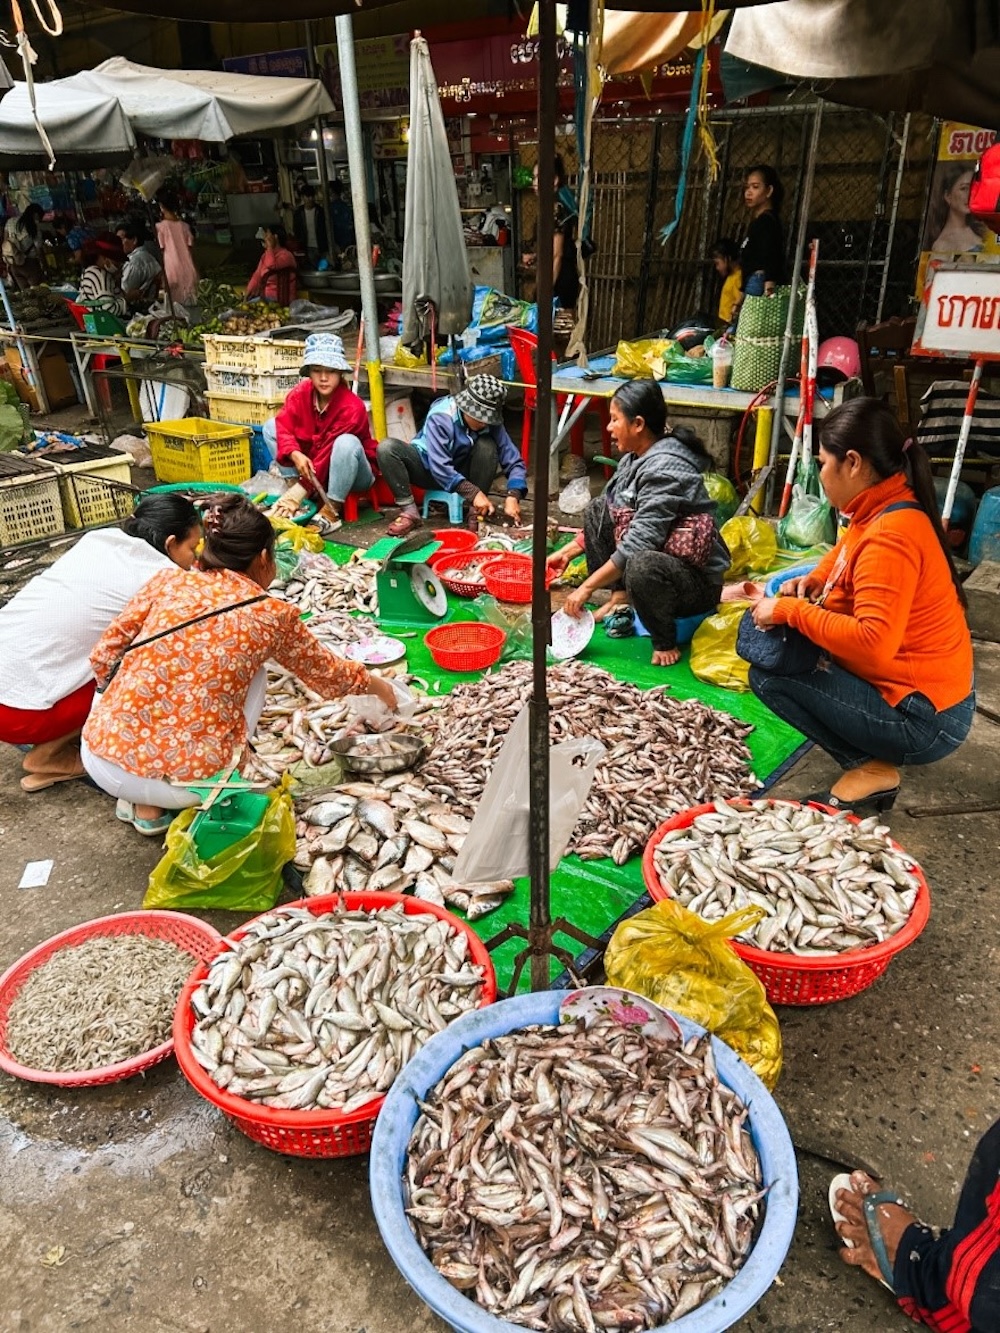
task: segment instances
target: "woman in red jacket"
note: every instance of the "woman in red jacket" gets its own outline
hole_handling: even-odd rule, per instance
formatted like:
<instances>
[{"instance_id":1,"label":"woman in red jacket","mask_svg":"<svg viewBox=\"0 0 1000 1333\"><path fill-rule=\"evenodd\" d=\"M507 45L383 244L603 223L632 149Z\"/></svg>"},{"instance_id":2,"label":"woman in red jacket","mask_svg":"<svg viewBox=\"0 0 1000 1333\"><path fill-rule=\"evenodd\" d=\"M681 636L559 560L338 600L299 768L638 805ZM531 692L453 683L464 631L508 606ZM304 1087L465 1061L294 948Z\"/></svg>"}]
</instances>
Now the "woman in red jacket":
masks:
<instances>
[{"instance_id":1,"label":"woman in red jacket","mask_svg":"<svg viewBox=\"0 0 1000 1333\"><path fill-rule=\"evenodd\" d=\"M331 525L340 526L342 501L352 492L366 493L374 483L376 442L371 435L366 404L350 388L343 377L351 368L344 354L342 338L325 332L307 337L302 373L305 378L290 392L273 422L277 463L295 468L301 484L290 489L275 506L276 514L293 514L313 487L313 473L329 496L330 504L323 516ZM270 433L265 425L265 439Z\"/></svg>"},{"instance_id":2,"label":"woman in red jacket","mask_svg":"<svg viewBox=\"0 0 1000 1333\"><path fill-rule=\"evenodd\" d=\"M263 254L256 270L246 285L246 297L256 297L283 306L289 306L295 298L297 287L297 260L287 246L287 236L284 228L276 223L258 230L257 237L263 244Z\"/></svg>"},{"instance_id":3,"label":"woman in red jacket","mask_svg":"<svg viewBox=\"0 0 1000 1333\"><path fill-rule=\"evenodd\" d=\"M972 642L964 611L966 601L942 530L928 457L919 443L906 439L892 410L874 399L850 400L824 418L819 428L821 480L828 499L849 523L835 547L808 576L784 583L777 598L762 598L752 612L758 628L791 625L822 650L814 669L785 675L751 667L750 688L775 712L827 751L845 771L829 792L816 799L844 808L890 809L900 788L899 766L931 763L953 752L967 737L975 709Z\"/></svg>"}]
</instances>

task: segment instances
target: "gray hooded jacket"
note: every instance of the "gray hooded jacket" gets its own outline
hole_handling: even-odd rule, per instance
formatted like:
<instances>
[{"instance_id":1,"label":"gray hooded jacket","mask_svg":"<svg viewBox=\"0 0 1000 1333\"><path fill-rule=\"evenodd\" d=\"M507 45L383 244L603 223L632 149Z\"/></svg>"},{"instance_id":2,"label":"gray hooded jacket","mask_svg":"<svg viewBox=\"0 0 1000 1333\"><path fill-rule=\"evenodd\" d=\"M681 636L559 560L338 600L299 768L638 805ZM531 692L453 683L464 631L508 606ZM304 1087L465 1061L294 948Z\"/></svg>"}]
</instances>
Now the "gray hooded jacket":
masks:
<instances>
[{"instance_id":1,"label":"gray hooded jacket","mask_svg":"<svg viewBox=\"0 0 1000 1333\"><path fill-rule=\"evenodd\" d=\"M603 498L613 507L634 510L634 516L611 559L622 570L630 557L646 551L663 551L671 530L678 521L690 515L714 511L714 507L703 482L703 464L696 454L678 439L669 436L654 443L644 455L626 454L605 487ZM729 551L717 528L714 548L703 571L710 580L720 582L730 563Z\"/></svg>"}]
</instances>

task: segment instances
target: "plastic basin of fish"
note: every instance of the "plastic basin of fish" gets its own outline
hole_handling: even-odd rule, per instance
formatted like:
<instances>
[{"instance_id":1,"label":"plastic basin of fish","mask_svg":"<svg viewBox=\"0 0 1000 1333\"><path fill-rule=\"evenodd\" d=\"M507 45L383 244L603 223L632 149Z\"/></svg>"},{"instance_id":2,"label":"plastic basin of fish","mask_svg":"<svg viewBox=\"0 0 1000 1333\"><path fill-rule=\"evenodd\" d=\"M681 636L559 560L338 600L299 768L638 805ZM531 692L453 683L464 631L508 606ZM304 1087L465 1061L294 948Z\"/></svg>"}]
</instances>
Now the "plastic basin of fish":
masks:
<instances>
[{"instance_id":1,"label":"plastic basin of fish","mask_svg":"<svg viewBox=\"0 0 1000 1333\"><path fill-rule=\"evenodd\" d=\"M190 997L207 975L210 958L192 974L181 993L174 1018L173 1035L178 1064L191 1085L249 1138L279 1153L304 1157L337 1157L363 1154L370 1149L373 1125L386 1097L380 1096L346 1114L335 1110L301 1111L264 1107L219 1088L194 1057L190 1043L195 1020ZM407 915L430 914L446 921L456 932L468 936L470 961L483 967L483 988L479 1006L491 1006L497 997L496 975L486 946L468 925L450 912L431 903L405 895L375 892L351 892L338 895L317 896L281 906L306 909L318 916L341 904L348 910L374 910L401 905ZM245 935L256 916L226 937L226 941L237 941ZM213 959L227 944L220 939L220 946L213 950Z\"/></svg>"},{"instance_id":2,"label":"plastic basin of fish","mask_svg":"<svg viewBox=\"0 0 1000 1333\"><path fill-rule=\"evenodd\" d=\"M922 932L930 916L930 890L921 868L898 843L889 838L891 849L913 863L913 873L919 881L916 900L906 924L894 935L881 943L836 954L811 957L762 950L735 940L730 945L763 982L769 1003L801 1006L823 1004L852 997L871 986L886 970L893 957L911 944ZM655 849L668 832L689 827L697 816L713 811L713 804L704 804L679 813L656 830L646 845L642 862L643 878L653 900L662 900L671 896L659 881L654 858ZM763 803L802 806L798 801L770 801ZM816 805L830 814L839 813L827 807ZM847 816L852 823L861 823L856 816Z\"/></svg>"},{"instance_id":3,"label":"plastic basin of fish","mask_svg":"<svg viewBox=\"0 0 1000 1333\"><path fill-rule=\"evenodd\" d=\"M523 1333L523 1326L495 1317L460 1292L438 1273L412 1233L404 1211L403 1184L408 1143L419 1112L418 1105L465 1051L488 1038L495 1038L531 1025L557 1023L564 991L549 991L502 1000L488 1009L467 1014L431 1039L403 1069L386 1098L371 1141L370 1184L375 1218L386 1248L402 1274L421 1299L457 1333ZM652 1333L722 1333L756 1305L773 1282L788 1251L794 1231L798 1199L797 1166L791 1139L776 1103L751 1070L722 1042L712 1039L720 1079L749 1106L749 1129L760 1160L764 1183L769 1190L761 1230L743 1268L711 1301ZM685 1039L704 1030L674 1014Z\"/></svg>"},{"instance_id":4,"label":"plastic basin of fish","mask_svg":"<svg viewBox=\"0 0 1000 1333\"><path fill-rule=\"evenodd\" d=\"M222 937L215 929L196 918L180 912L149 910L122 913L92 920L59 933L28 951L0 976L0 1066L6 1073L26 1080L63 1086L99 1085L120 1080L142 1071L167 1058L175 1048L173 1036L150 1051L122 1062L85 1071L63 1072L37 1070L23 1065L14 1058L7 1046L7 1025L10 1008L31 973L61 950L102 936L141 935L169 942L190 953L193 967L208 962L218 951Z\"/></svg>"}]
</instances>

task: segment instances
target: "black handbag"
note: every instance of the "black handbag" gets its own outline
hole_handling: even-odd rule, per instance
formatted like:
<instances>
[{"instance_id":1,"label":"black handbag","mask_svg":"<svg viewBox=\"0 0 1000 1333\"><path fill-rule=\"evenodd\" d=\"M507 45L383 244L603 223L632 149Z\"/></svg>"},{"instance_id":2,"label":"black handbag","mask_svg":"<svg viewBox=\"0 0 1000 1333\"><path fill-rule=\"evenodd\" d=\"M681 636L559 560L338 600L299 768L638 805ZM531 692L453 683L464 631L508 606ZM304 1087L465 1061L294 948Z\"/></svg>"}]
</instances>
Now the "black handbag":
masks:
<instances>
[{"instance_id":1,"label":"black handbag","mask_svg":"<svg viewBox=\"0 0 1000 1333\"><path fill-rule=\"evenodd\" d=\"M742 659L763 670L782 675L802 674L816 669L822 650L798 630L786 625L764 630L755 625L751 607L744 614L739 623L736 644L736 652Z\"/></svg>"}]
</instances>

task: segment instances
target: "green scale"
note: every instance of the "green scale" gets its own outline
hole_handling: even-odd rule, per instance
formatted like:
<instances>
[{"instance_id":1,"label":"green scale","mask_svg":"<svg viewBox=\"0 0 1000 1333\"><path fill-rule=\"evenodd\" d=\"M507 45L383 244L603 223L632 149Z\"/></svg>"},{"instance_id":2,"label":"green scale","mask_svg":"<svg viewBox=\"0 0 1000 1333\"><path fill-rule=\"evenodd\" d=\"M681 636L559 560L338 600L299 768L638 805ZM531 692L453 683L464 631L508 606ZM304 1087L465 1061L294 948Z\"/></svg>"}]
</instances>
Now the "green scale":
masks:
<instances>
[{"instance_id":1,"label":"green scale","mask_svg":"<svg viewBox=\"0 0 1000 1333\"><path fill-rule=\"evenodd\" d=\"M426 561L442 547L438 540L426 541L419 536L400 539L387 537L373 544L364 554L364 558L380 563L376 578L380 623L429 624L442 620L448 611L447 595L439 579Z\"/></svg>"}]
</instances>

